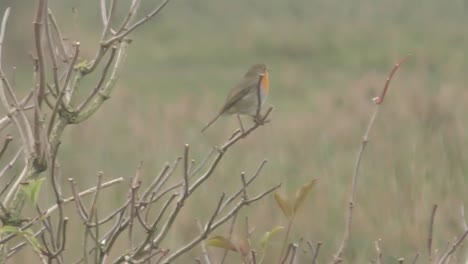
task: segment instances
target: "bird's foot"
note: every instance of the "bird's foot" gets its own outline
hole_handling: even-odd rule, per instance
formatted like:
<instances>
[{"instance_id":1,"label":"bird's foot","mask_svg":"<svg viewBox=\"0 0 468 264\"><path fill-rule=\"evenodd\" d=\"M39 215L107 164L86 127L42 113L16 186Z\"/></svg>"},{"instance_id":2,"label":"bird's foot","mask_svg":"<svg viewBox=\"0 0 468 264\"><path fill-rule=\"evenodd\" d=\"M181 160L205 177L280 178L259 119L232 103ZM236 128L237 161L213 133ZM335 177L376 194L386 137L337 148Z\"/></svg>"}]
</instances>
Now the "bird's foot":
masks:
<instances>
[{"instance_id":1,"label":"bird's foot","mask_svg":"<svg viewBox=\"0 0 468 264\"><path fill-rule=\"evenodd\" d=\"M253 116L253 120L257 126L260 126L270 122L270 120L269 119L265 119L265 116L263 116L260 114Z\"/></svg>"}]
</instances>

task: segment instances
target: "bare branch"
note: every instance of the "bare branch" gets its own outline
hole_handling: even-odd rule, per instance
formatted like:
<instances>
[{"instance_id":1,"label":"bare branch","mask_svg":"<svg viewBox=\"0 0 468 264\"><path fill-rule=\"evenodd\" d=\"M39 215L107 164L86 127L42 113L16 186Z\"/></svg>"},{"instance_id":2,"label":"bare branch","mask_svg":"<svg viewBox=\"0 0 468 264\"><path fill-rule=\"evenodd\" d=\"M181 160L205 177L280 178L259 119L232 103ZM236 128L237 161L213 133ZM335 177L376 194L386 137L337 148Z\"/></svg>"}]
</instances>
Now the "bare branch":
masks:
<instances>
[{"instance_id":1,"label":"bare branch","mask_svg":"<svg viewBox=\"0 0 468 264\"><path fill-rule=\"evenodd\" d=\"M10 143L13 139L13 137L9 134L7 134L5 138L4 143L0 151L0 159L1 159L6 151L6 150L8 147Z\"/></svg>"},{"instance_id":2,"label":"bare branch","mask_svg":"<svg viewBox=\"0 0 468 264\"><path fill-rule=\"evenodd\" d=\"M24 246L28 245L29 242L28 241L24 241L12 247L8 250L7 259L9 258L20 251ZM39 236L45 229L45 227L42 227L32 235L35 237Z\"/></svg>"},{"instance_id":3,"label":"bare branch","mask_svg":"<svg viewBox=\"0 0 468 264\"><path fill-rule=\"evenodd\" d=\"M179 194L172 194L163 206L160 212L155 220L152 224L148 233L145 240L135 251L135 252L132 257L133 258L139 258L149 250L149 248L152 248L153 241L152 241L154 236L156 232L156 229L160 221L165 214L166 211L178 195ZM118 259L117 261L114 262L118 262ZM163 229L164 231L164 226Z\"/></svg>"},{"instance_id":4,"label":"bare branch","mask_svg":"<svg viewBox=\"0 0 468 264\"><path fill-rule=\"evenodd\" d=\"M49 26L49 21L48 16L46 16L44 26L47 43L47 47L50 58L52 65L52 67L53 79L56 93L59 93L60 89L60 87L58 75L58 71L57 60L55 44L53 41L52 33ZM46 0L46 5L44 9L47 14L47 10L49 10L47 6L47 2Z\"/></svg>"},{"instance_id":5,"label":"bare branch","mask_svg":"<svg viewBox=\"0 0 468 264\"><path fill-rule=\"evenodd\" d=\"M14 164L18 158L22 151L22 148L19 148L19 149L15 155L12 159L0 172L0 178L4 176L6 172L12 169ZM0 192L3 193L3 192L4 191Z\"/></svg>"},{"instance_id":6,"label":"bare branch","mask_svg":"<svg viewBox=\"0 0 468 264\"><path fill-rule=\"evenodd\" d=\"M402 59L399 63L397 63L390 73L386 81L381 95L376 102L376 104L382 104L385 98L385 96L389 87L389 85L394 75L399 68L411 55L412 54L408 54L407 56Z\"/></svg>"},{"instance_id":7,"label":"bare branch","mask_svg":"<svg viewBox=\"0 0 468 264\"><path fill-rule=\"evenodd\" d=\"M99 109L103 102L109 98L112 91L120 75L120 71L121 71L125 61L126 57L127 48L129 44L129 41L124 41L119 43L115 61L111 74L108 79L107 83L102 87L94 98L86 108L81 110L79 115L71 121L75 124L82 122L88 118Z\"/></svg>"},{"instance_id":8,"label":"bare branch","mask_svg":"<svg viewBox=\"0 0 468 264\"><path fill-rule=\"evenodd\" d=\"M468 229L465 229L463 234L453 243L452 243L451 247L448 248L446 252L444 252L437 262L437 264L443 264L447 262L450 256L454 253L457 248L464 240L468 234Z\"/></svg>"},{"instance_id":9,"label":"bare branch","mask_svg":"<svg viewBox=\"0 0 468 264\"><path fill-rule=\"evenodd\" d=\"M317 260L320 248L322 244L323 243L319 242L316 245L316 246L313 257L312 262L312 264L316 264L317 262Z\"/></svg>"},{"instance_id":10,"label":"bare branch","mask_svg":"<svg viewBox=\"0 0 468 264\"><path fill-rule=\"evenodd\" d=\"M281 264L285 264L289 256L289 254L291 254L291 258L289 263L291 264L295 263L296 251L298 245L294 243L290 243L287 251L282 261L281 260Z\"/></svg>"},{"instance_id":11,"label":"bare branch","mask_svg":"<svg viewBox=\"0 0 468 264\"><path fill-rule=\"evenodd\" d=\"M27 96L20 102L19 107L18 109L12 109L9 114L1 119L0 120L0 131L6 128L12 121L12 118L11 120L10 115L14 117L19 113L17 112L28 110L34 108L31 106L26 106L32 98L33 94L32 92L33 91L29 92ZM0 93L0 98L4 98L1 96L3 96L1 92ZM3 99L1 99L2 101L3 103ZM1 82L0 84L1 86Z\"/></svg>"},{"instance_id":12,"label":"bare branch","mask_svg":"<svg viewBox=\"0 0 468 264\"><path fill-rule=\"evenodd\" d=\"M129 10L127 14L123 20L121 24L121 25L117 31L117 34L123 32L121 31L127 30L129 25L133 20L136 15L138 10L140 6L141 0L132 0Z\"/></svg>"},{"instance_id":13,"label":"bare branch","mask_svg":"<svg viewBox=\"0 0 468 264\"><path fill-rule=\"evenodd\" d=\"M380 245L380 243L381 239L379 239L374 242L377 253L377 264L382 264L382 251Z\"/></svg>"},{"instance_id":14,"label":"bare branch","mask_svg":"<svg viewBox=\"0 0 468 264\"><path fill-rule=\"evenodd\" d=\"M66 107L63 98L66 92L71 75L75 64L79 54L79 43L74 43L75 51L71 62L65 78L65 82L64 85L58 94L57 101L53 109L53 111L50 120L47 134L49 138L55 122L56 114L57 116L59 106Z\"/></svg>"},{"instance_id":15,"label":"bare branch","mask_svg":"<svg viewBox=\"0 0 468 264\"><path fill-rule=\"evenodd\" d=\"M147 201L152 192L156 186L158 186L161 180L166 174L170 167L169 163L166 163L165 165L157 177L155 177L153 181L149 186L144 192L142 196L142 199L143 201ZM152 200L150 199L151 200L147 202L149 202Z\"/></svg>"},{"instance_id":16,"label":"bare branch","mask_svg":"<svg viewBox=\"0 0 468 264\"><path fill-rule=\"evenodd\" d=\"M116 46L112 46L111 53L108 61L104 68L103 73L102 71L101 77L98 83L91 93L85 100L78 108L77 110L78 114L80 113L95 96L100 90L107 76L107 74L113 61L114 60L117 48Z\"/></svg>"},{"instance_id":17,"label":"bare branch","mask_svg":"<svg viewBox=\"0 0 468 264\"><path fill-rule=\"evenodd\" d=\"M210 259L210 257L208 251L206 247L206 244L202 241L201 240L201 245L203 256L205 259L206 264L210 264L212 263ZM205 231L204 230L199 219L197 219L197 225L200 231L201 232Z\"/></svg>"},{"instance_id":18,"label":"bare branch","mask_svg":"<svg viewBox=\"0 0 468 264\"><path fill-rule=\"evenodd\" d=\"M76 189L76 183L73 178L69 178L68 180L69 180L71 187L75 203L76 207L78 213L84 221L87 221L89 217L89 213L84 206ZM99 190L96 186L96 192Z\"/></svg>"},{"instance_id":19,"label":"bare branch","mask_svg":"<svg viewBox=\"0 0 468 264\"><path fill-rule=\"evenodd\" d=\"M37 97L39 110L41 108L42 102L44 98L45 88L45 68L43 51L41 38L42 36L42 25L44 20L43 16L47 7L47 0L38 0L38 2L35 19L33 23L34 27L35 46L38 63L39 79L39 84Z\"/></svg>"},{"instance_id":20,"label":"bare branch","mask_svg":"<svg viewBox=\"0 0 468 264\"><path fill-rule=\"evenodd\" d=\"M464 208L463 204L461 207L460 205L460 210L461 220L462 226L464 230L468 230L468 226L466 222Z\"/></svg>"},{"instance_id":21,"label":"bare branch","mask_svg":"<svg viewBox=\"0 0 468 264\"><path fill-rule=\"evenodd\" d=\"M65 248L64 247L66 236L65 232L66 230L67 219L64 215L63 208L63 196L61 188L61 183L59 179L57 179L56 166L57 168L56 161L58 152L59 144L54 151L51 158L52 159L51 168L51 183L56 200L56 205L58 206L59 214L57 222L56 239L55 248L58 250L52 255L55 256L59 255Z\"/></svg>"},{"instance_id":22,"label":"bare branch","mask_svg":"<svg viewBox=\"0 0 468 264\"><path fill-rule=\"evenodd\" d=\"M428 251L429 261L432 262L432 249L433 233L433 229L435 218L436 213L437 209L437 204L434 204L431 213L430 220L428 230Z\"/></svg>"},{"instance_id":23,"label":"bare branch","mask_svg":"<svg viewBox=\"0 0 468 264\"><path fill-rule=\"evenodd\" d=\"M342 240L338 249L333 258L332 263L338 263L342 261L342 256L345 248L349 239L352 223L353 211L355 200L355 196L357 188L357 183L359 175L360 166L363 154L369 140L369 135L379 111L379 109L383 102L384 97L389 86L391 80L395 73L406 60L406 56L401 62L396 64L392 69L386 82L381 96L380 98L374 99L375 105L374 110L368 124L362 140L357 154L355 163L354 168L354 172L352 177L351 194L349 200L349 204L347 210L347 215L345 223L345 229Z\"/></svg>"},{"instance_id":24,"label":"bare branch","mask_svg":"<svg viewBox=\"0 0 468 264\"><path fill-rule=\"evenodd\" d=\"M27 118L23 111L20 110L18 101L13 91L9 82L4 73L2 65L3 58L2 57L2 50L4 38L5 37L6 27L10 12L10 8L7 8L4 14L2 22L0 29L0 91L0 99L8 113L7 115L10 120L14 123L19 133L25 148L23 149L26 162L30 156L33 151L33 134ZM19 111L23 124L22 126L14 114L15 111ZM8 96L14 101L10 104L6 94L6 93L8 93ZM10 105L14 106L14 110L11 109Z\"/></svg>"},{"instance_id":25,"label":"bare branch","mask_svg":"<svg viewBox=\"0 0 468 264\"><path fill-rule=\"evenodd\" d=\"M237 213L235 213L232 218L231 224L229 230L229 234L228 239L231 239L233 234L235 225L237 218ZM220 263L220 264L224 264L225 261L230 250L226 249L225 248L222 259Z\"/></svg>"},{"instance_id":26,"label":"bare branch","mask_svg":"<svg viewBox=\"0 0 468 264\"><path fill-rule=\"evenodd\" d=\"M145 23L153 17L157 15L165 6L169 1L170 0L163 0L163 1L158 7L143 18L130 27L126 30L125 30L121 33L109 39L102 44L105 46L109 46L116 41L122 39L132 32L134 30Z\"/></svg>"},{"instance_id":27,"label":"bare branch","mask_svg":"<svg viewBox=\"0 0 468 264\"><path fill-rule=\"evenodd\" d=\"M107 37L108 33L111 32L112 34L116 34L115 33L111 28L111 23L110 23L116 7L116 0L112 0L110 5L109 14L107 15L106 5L106 1L105 0L101 0L101 16L104 28L101 38L101 42L104 41L105 37Z\"/></svg>"},{"instance_id":28,"label":"bare branch","mask_svg":"<svg viewBox=\"0 0 468 264\"><path fill-rule=\"evenodd\" d=\"M69 57L63 41L64 39L56 21L55 17L54 17L52 12L49 8L48 13L48 20L50 21L57 36L58 42L59 43L57 51L62 57L61 59L66 62L68 61Z\"/></svg>"},{"instance_id":29,"label":"bare branch","mask_svg":"<svg viewBox=\"0 0 468 264\"><path fill-rule=\"evenodd\" d=\"M183 175L184 179L184 194L182 195L189 195L189 170L188 166L189 152L189 145L187 144L185 144L184 153L184 159L183 157L184 163L184 171Z\"/></svg>"}]
</instances>

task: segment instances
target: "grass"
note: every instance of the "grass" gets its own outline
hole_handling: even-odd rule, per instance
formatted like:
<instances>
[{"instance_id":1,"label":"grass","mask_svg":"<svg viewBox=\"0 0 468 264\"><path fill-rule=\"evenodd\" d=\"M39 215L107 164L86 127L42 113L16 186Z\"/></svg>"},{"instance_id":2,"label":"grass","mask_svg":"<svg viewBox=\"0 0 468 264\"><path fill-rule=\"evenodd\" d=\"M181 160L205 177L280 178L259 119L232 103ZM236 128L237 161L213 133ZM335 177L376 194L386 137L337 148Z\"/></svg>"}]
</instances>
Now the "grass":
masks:
<instances>
[{"instance_id":1,"label":"grass","mask_svg":"<svg viewBox=\"0 0 468 264\"><path fill-rule=\"evenodd\" d=\"M356 152L371 110L370 99L378 94L393 63L408 53L414 54L396 76L371 136L371 141L364 155L350 246L345 255L348 263L361 263L375 257L373 241L382 237L383 252L389 262L399 257L410 259L417 252L425 253L429 216L433 203L440 204L436 221L435 248L444 249L447 241L460 234L458 207L467 203L467 156L464 150L468 144L466 75L468 34L465 3L461 1L444 2L429 0L423 5L409 1L281 1L277 0L201 1L173 1L168 5L163 15L136 33L124 73L116 91L102 109L86 123L68 129L63 140L61 160L67 177L74 177L83 188L92 184L97 171L103 170L107 178L133 175L137 162L144 160L144 176L148 182L165 163L182 154L183 143L191 143L196 157L200 157L212 146L222 141L237 125L235 118L223 118L204 134L198 135L199 130L219 109L227 91L239 79L250 64L259 61L266 62L272 69L272 93L268 102L275 106L272 123L255 133L232 150L215 175L197 195L196 200L186 206L180 227L174 234L172 243L181 244L197 231L194 218L203 218L213 208L219 190L227 191L240 185L240 171L252 173L264 158L269 161L261 177L261 184L257 189L282 181L284 190L290 192L314 176L320 180L292 232L292 237L324 241L320 261L329 260L339 242L344 226L344 214ZM97 39L96 6L83 2L74 2L78 9L76 25L68 24L64 27L83 43L85 56L91 58L95 48L87 42ZM271 197L260 206L246 210L258 237L273 226L286 223ZM16 41L24 41L32 31L18 32L19 19L14 19L5 49L15 54L27 54L31 45L16 45ZM29 81L27 60L20 56L18 82L26 88ZM56 15L65 22L71 11L62 7L71 4L52 1L62 12ZM115 201L126 199L120 189L107 196ZM16 57L7 54L5 65L15 65ZM32 7L25 4L19 12L29 14ZM27 260L26 254L16 260ZM201 252L193 252L192 258Z\"/></svg>"}]
</instances>

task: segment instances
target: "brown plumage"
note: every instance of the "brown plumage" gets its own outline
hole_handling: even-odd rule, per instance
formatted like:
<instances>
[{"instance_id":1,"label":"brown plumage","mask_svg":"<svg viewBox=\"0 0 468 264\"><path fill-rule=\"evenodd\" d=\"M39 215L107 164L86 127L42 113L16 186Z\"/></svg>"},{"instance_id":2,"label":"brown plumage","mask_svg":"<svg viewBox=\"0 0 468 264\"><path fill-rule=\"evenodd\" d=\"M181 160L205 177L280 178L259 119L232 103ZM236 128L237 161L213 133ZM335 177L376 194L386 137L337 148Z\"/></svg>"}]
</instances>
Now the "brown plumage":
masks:
<instances>
[{"instance_id":1,"label":"brown plumage","mask_svg":"<svg viewBox=\"0 0 468 264\"><path fill-rule=\"evenodd\" d=\"M217 120L221 115L234 114L255 115L257 110L258 103L258 99L257 97L258 93L257 89L261 75L262 77L260 86L261 90L260 91L261 101L262 105L265 101L269 91L269 77L267 68L265 64L253 64L239 83L231 89L227 97L223 106L217 116L216 116L200 131L203 132Z\"/></svg>"}]
</instances>

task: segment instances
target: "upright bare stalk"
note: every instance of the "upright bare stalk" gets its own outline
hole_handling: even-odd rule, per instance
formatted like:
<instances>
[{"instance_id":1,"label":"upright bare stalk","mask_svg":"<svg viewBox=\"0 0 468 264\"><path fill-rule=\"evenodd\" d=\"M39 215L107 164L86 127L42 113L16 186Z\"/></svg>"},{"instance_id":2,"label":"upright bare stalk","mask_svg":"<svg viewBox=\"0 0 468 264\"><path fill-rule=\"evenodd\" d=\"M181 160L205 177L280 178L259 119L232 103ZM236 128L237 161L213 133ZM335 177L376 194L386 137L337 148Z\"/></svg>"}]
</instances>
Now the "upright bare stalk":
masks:
<instances>
[{"instance_id":1,"label":"upright bare stalk","mask_svg":"<svg viewBox=\"0 0 468 264\"><path fill-rule=\"evenodd\" d=\"M377 97L373 99L375 106L366 129L357 154L355 163L353 176L352 178L351 193L348 204L347 211L347 215L345 223L345 229L342 240L338 249L333 258L332 263L338 263L342 262L343 258L343 253L348 242L351 230L352 225L353 209L355 205L355 198L361 162L364 151L369 141L369 135L378 114L381 105L383 104L385 96L389 87L390 82L396 72L405 61L407 60L408 56L407 56L394 66L388 77L386 81L380 97Z\"/></svg>"}]
</instances>

